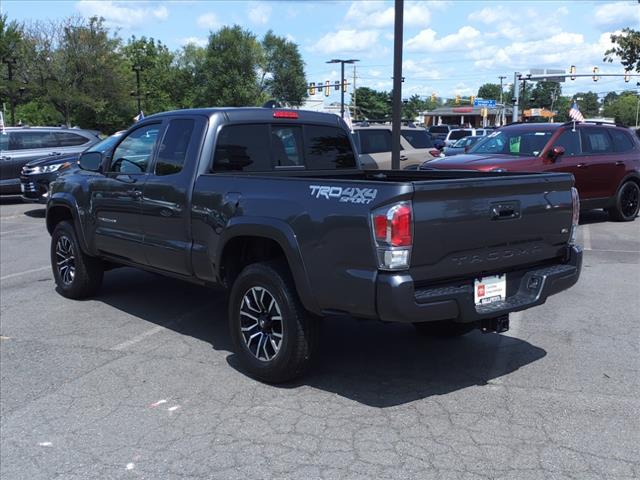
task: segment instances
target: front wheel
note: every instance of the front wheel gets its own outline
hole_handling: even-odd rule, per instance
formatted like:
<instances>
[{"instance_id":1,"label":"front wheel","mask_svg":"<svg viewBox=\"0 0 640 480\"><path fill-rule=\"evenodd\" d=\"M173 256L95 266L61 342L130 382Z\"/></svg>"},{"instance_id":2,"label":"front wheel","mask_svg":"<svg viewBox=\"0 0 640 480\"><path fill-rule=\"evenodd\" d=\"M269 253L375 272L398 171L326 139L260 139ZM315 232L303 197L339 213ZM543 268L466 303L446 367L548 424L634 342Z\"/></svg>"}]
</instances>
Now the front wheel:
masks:
<instances>
[{"instance_id":1,"label":"front wheel","mask_svg":"<svg viewBox=\"0 0 640 480\"><path fill-rule=\"evenodd\" d=\"M102 282L104 270L103 265L100 259L86 255L80 248L73 225L65 221L57 224L52 235L51 248L51 261L54 279L60 293L67 298L80 299L93 295L99 288Z\"/></svg>"},{"instance_id":2,"label":"front wheel","mask_svg":"<svg viewBox=\"0 0 640 480\"><path fill-rule=\"evenodd\" d=\"M474 330L477 326L475 322L467 323L460 323L449 320L443 320L441 321L437 321L413 323L414 328L416 329L417 333L424 336L428 336L444 338L453 338L462 336Z\"/></svg>"},{"instance_id":3,"label":"front wheel","mask_svg":"<svg viewBox=\"0 0 640 480\"><path fill-rule=\"evenodd\" d=\"M300 302L291 276L285 264L278 262L252 264L244 268L232 286L229 304L229 322L231 337L242 367L251 375L263 381L277 383L291 380L303 374L311 361L318 335L318 322L304 308Z\"/></svg>"},{"instance_id":4,"label":"front wheel","mask_svg":"<svg viewBox=\"0 0 640 480\"><path fill-rule=\"evenodd\" d=\"M609 209L608 212L613 220L624 222L625 221L633 221L638 214L640 206L640 186L635 181L627 181L620 187L616 196L615 206Z\"/></svg>"}]
</instances>

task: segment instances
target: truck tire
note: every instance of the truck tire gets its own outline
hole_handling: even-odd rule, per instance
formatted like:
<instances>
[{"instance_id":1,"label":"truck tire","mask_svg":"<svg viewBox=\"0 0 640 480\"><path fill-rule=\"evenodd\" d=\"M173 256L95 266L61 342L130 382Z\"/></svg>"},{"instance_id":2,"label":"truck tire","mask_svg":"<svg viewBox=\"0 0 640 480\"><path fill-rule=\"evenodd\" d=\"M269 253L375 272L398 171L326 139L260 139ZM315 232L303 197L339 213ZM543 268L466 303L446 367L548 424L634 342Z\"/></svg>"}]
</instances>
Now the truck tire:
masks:
<instances>
[{"instance_id":1,"label":"truck tire","mask_svg":"<svg viewBox=\"0 0 640 480\"><path fill-rule=\"evenodd\" d=\"M305 310L300 301L287 266L283 262L254 263L244 268L232 285L229 303L229 322L231 337L241 365L251 376L270 383L278 383L291 380L302 375L309 365L316 346L319 331L318 321Z\"/></svg>"},{"instance_id":2,"label":"truck tire","mask_svg":"<svg viewBox=\"0 0 640 480\"><path fill-rule=\"evenodd\" d=\"M636 182L629 180L623 184L618 190L615 200L615 206L608 209L608 213L613 220L622 222L633 221L638 214L640 206L640 186Z\"/></svg>"},{"instance_id":3,"label":"truck tire","mask_svg":"<svg viewBox=\"0 0 640 480\"><path fill-rule=\"evenodd\" d=\"M440 321L412 323L419 335L443 338L452 338L462 336L472 331L477 328L477 324L475 322L465 323L460 323L449 320L444 320Z\"/></svg>"},{"instance_id":4,"label":"truck tire","mask_svg":"<svg viewBox=\"0 0 640 480\"><path fill-rule=\"evenodd\" d=\"M68 298L79 299L91 296L97 292L101 285L104 271L103 265L100 259L86 255L81 249L73 225L66 221L62 221L56 225L52 237L50 254L54 278L59 293Z\"/></svg>"}]
</instances>

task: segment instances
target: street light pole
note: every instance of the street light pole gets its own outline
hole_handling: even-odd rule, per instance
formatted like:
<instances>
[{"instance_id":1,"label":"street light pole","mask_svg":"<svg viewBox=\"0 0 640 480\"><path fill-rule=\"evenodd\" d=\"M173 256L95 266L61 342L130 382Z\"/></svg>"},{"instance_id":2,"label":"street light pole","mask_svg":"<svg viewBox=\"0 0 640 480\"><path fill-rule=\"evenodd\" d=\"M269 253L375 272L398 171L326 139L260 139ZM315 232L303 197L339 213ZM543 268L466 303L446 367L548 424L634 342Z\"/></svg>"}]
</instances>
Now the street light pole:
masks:
<instances>
[{"instance_id":1,"label":"street light pole","mask_svg":"<svg viewBox=\"0 0 640 480\"><path fill-rule=\"evenodd\" d=\"M514 84L513 82L514 88L513 106L512 119L513 124L518 121L518 115L519 97L520 93L519 89L520 85L519 78L519 73L514 71Z\"/></svg>"},{"instance_id":2,"label":"street light pole","mask_svg":"<svg viewBox=\"0 0 640 480\"><path fill-rule=\"evenodd\" d=\"M499 76L500 84L500 98L499 103L503 104L503 80L507 78L506 76Z\"/></svg>"},{"instance_id":3,"label":"street light pole","mask_svg":"<svg viewBox=\"0 0 640 480\"><path fill-rule=\"evenodd\" d=\"M356 59L349 59L345 60L341 59L333 59L325 62L329 64L340 63L341 65L341 86L340 84L341 92L341 107L340 109L341 117L344 118L344 99L345 83L344 64L354 64L360 60Z\"/></svg>"},{"instance_id":4,"label":"street light pole","mask_svg":"<svg viewBox=\"0 0 640 480\"><path fill-rule=\"evenodd\" d=\"M16 125L15 118L15 94L13 84L13 66L17 63L15 58L10 57L8 58L2 58L2 63L6 63L8 70L9 94L10 105L11 123L12 127Z\"/></svg>"}]
</instances>

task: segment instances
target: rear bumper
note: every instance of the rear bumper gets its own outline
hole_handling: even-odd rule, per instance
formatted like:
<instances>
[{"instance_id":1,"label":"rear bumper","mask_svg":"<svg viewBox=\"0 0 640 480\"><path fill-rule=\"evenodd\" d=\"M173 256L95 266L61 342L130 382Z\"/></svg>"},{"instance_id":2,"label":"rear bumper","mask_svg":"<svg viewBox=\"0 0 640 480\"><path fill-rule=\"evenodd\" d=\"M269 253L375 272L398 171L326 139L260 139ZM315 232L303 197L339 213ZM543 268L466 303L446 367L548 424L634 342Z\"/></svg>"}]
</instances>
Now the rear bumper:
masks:
<instances>
[{"instance_id":1,"label":"rear bumper","mask_svg":"<svg viewBox=\"0 0 640 480\"><path fill-rule=\"evenodd\" d=\"M377 282L377 309L379 318L384 321L403 322L411 323L451 319L463 323L476 321L530 308L544 303L549 296L570 288L579 280L582 263L582 249L577 246L570 246L564 262L515 271L507 273L507 296L506 300L476 307L474 300L473 278L435 287L415 288L413 278L408 273L386 274L379 274Z\"/></svg>"}]
</instances>

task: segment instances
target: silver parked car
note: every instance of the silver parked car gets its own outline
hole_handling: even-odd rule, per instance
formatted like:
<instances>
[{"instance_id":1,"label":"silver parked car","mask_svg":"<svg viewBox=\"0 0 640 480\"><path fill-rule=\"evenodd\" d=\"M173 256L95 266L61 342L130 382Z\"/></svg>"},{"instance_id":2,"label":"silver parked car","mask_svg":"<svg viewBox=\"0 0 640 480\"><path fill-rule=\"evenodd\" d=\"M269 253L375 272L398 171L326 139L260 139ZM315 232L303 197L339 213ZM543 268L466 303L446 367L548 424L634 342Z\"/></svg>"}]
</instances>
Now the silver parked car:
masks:
<instances>
[{"instance_id":1,"label":"silver parked car","mask_svg":"<svg viewBox=\"0 0 640 480\"><path fill-rule=\"evenodd\" d=\"M52 127L7 127L0 134L0 194L21 194L21 187L20 174L24 165L33 160L48 156L52 157L82 152L90 146L100 141L99 132L74 128Z\"/></svg>"}]
</instances>

